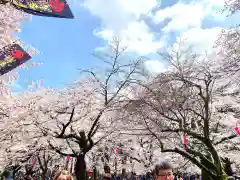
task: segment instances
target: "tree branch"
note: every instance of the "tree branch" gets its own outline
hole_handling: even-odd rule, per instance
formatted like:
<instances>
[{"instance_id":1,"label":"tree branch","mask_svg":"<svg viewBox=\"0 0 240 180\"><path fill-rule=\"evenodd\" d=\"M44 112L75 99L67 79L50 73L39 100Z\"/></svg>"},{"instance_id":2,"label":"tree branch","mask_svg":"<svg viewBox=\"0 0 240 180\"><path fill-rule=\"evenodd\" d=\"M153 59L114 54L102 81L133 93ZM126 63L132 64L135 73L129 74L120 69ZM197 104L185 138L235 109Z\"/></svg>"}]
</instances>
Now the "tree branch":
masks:
<instances>
[{"instance_id":1,"label":"tree branch","mask_svg":"<svg viewBox=\"0 0 240 180\"><path fill-rule=\"evenodd\" d=\"M174 132L178 133L179 132L183 132L199 140L204 143L206 143L206 141L204 137L199 134L196 133L185 129L165 129L161 131L164 132Z\"/></svg>"},{"instance_id":2,"label":"tree branch","mask_svg":"<svg viewBox=\"0 0 240 180\"><path fill-rule=\"evenodd\" d=\"M200 163L197 159L193 157L189 154L185 152L180 150L181 149L175 148L173 149L162 149L161 153L162 152L172 152L177 153L188 159L193 163L199 167L199 168L204 170L205 171L210 175L215 178L216 178L216 174L215 174L207 168Z\"/></svg>"},{"instance_id":3,"label":"tree branch","mask_svg":"<svg viewBox=\"0 0 240 180\"><path fill-rule=\"evenodd\" d=\"M90 139L91 138L95 128L97 125L97 124L101 117L105 109L104 109L102 110L101 110L95 119L93 125L92 125L90 130L88 134L88 139Z\"/></svg>"},{"instance_id":4,"label":"tree branch","mask_svg":"<svg viewBox=\"0 0 240 180\"><path fill-rule=\"evenodd\" d=\"M55 151L57 153L64 156L76 157L75 154L69 154L61 152L61 150L53 146L50 142L49 140L48 143L51 149Z\"/></svg>"},{"instance_id":5,"label":"tree branch","mask_svg":"<svg viewBox=\"0 0 240 180\"><path fill-rule=\"evenodd\" d=\"M72 121L74 113L75 108L73 108L69 121L64 125L63 123L63 128L60 134L55 137L57 138L65 138L63 136L65 133L66 129L70 124Z\"/></svg>"},{"instance_id":6,"label":"tree branch","mask_svg":"<svg viewBox=\"0 0 240 180\"><path fill-rule=\"evenodd\" d=\"M229 135L231 136L224 137L220 139L220 140L213 144L216 145L217 145L227 140L233 139L234 138L238 136L236 135Z\"/></svg>"}]
</instances>

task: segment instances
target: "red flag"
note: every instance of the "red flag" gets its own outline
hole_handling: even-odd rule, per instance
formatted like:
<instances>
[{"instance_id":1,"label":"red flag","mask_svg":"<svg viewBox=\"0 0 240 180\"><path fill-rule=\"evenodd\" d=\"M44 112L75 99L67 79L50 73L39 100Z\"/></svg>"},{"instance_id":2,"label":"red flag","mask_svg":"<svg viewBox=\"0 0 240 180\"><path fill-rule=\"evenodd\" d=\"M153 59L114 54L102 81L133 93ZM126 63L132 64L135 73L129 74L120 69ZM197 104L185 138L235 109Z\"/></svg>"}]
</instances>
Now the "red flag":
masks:
<instances>
[{"instance_id":1,"label":"red flag","mask_svg":"<svg viewBox=\"0 0 240 180\"><path fill-rule=\"evenodd\" d=\"M235 129L234 127L233 133L236 135L240 136L240 128L236 127Z\"/></svg>"},{"instance_id":2,"label":"red flag","mask_svg":"<svg viewBox=\"0 0 240 180\"><path fill-rule=\"evenodd\" d=\"M33 166L32 164L33 168L36 164L37 160L35 158L33 161Z\"/></svg>"},{"instance_id":3,"label":"red flag","mask_svg":"<svg viewBox=\"0 0 240 180\"><path fill-rule=\"evenodd\" d=\"M118 148L115 148L115 153L118 154Z\"/></svg>"},{"instance_id":4,"label":"red flag","mask_svg":"<svg viewBox=\"0 0 240 180\"><path fill-rule=\"evenodd\" d=\"M66 161L69 161L70 160L70 156L67 156L66 159Z\"/></svg>"},{"instance_id":5,"label":"red flag","mask_svg":"<svg viewBox=\"0 0 240 180\"><path fill-rule=\"evenodd\" d=\"M186 136L182 135L184 136L181 136L181 141L183 145L186 145L187 144L187 140Z\"/></svg>"}]
</instances>

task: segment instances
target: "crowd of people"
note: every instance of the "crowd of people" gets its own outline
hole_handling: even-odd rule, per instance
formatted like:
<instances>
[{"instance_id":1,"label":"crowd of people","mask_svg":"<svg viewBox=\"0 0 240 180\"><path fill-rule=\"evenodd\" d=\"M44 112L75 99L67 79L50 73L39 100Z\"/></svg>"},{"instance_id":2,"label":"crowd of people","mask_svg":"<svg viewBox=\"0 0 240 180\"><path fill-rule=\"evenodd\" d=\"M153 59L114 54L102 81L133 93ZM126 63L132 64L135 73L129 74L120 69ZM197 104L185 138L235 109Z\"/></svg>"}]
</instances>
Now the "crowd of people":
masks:
<instances>
[{"instance_id":1,"label":"crowd of people","mask_svg":"<svg viewBox=\"0 0 240 180\"><path fill-rule=\"evenodd\" d=\"M107 165L104 169L104 173L105 172L99 179L104 180L200 180L200 175L196 174L189 175L187 174L182 175L173 172L173 166L169 163L165 161L164 161L159 164L156 165L154 170L152 172L148 172L144 175L136 175L136 173L132 172L127 174L125 169L123 169L121 174L119 175L115 174L111 175L110 170L110 169Z\"/></svg>"},{"instance_id":2,"label":"crowd of people","mask_svg":"<svg viewBox=\"0 0 240 180\"><path fill-rule=\"evenodd\" d=\"M176 172L172 164L166 161L162 161L161 163L157 164L153 170L143 175L138 175L134 172L127 172L126 169L122 169L122 171L119 175L115 172L111 173L111 170L109 166L105 165L103 170L105 171L102 173L97 173L97 171L95 171L90 174L89 175L86 171L87 179L90 180L202 180L201 176L199 174L195 173L191 173L191 174ZM76 179L75 175L66 170L66 166L62 171L60 166L57 166L54 171L50 172L49 173L46 177L42 178L41 179L40 175L36 176L32 176L28 175L24 176L21 176L22 178L17 177L13 178L14 177L7 175L0 179L7 180L12 180L17 178L17 180L36 180L40 179L53 180L76 180ZM228 180L237 180L240 178L238 177L228 176Z\"/></svg>"},{"instance_id":3,"label":"crowd of people","mask_svg":"<svg viewBox=\"0 0 240 180\"><path fill-rule=\"evenodd\" d=\"M89 177L89 179L98 180L200 180L200 175L196 174L188 175L186 174L182 175L174 173L173 172L173 166L169 163L165 161L161 163L156 165L155 168L152 172L148 172L144 175L136 175L136 173L132 172L131 173L127 173L125 169L123 169L121 174L113 173L112 174L109 166L105 166L104 169L104 173L94 178L93 177ZM57 172L53 179L54 180L75 180L74 176L71 176L69 172L65 170L64 170Z\"/></svg>"}]
</instances>

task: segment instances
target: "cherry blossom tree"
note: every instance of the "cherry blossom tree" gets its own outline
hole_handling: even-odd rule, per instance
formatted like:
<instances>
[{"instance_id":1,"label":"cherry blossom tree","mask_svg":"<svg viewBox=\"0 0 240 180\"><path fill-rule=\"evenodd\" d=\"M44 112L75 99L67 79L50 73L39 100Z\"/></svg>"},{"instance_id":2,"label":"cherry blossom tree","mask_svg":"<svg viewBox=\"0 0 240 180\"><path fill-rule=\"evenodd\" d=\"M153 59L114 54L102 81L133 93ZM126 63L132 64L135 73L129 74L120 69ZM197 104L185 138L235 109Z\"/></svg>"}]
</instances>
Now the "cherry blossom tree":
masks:
<instances>
[{"instance_id":1,"label":"cherry blossom tree","mask_svg":"<svg viewBox=\"0 0 240 180\"><path fill-rule=\"evenodd\" d=\"M219 100L219 104L217 105L218 113L222 114L224 118L225 117L230 115L228 114L232 114L232 118L238 118L240 108L238 107L239 101L239 72L240 74L239 67L239 38L240 40L239 31L239 26L238 26L223 30L215 44L214 49L216 53L218 65L218 70L222 77L221 81L219 83L220 86L219 91L220 96ZM238 169L240 163L239 159L236 154L239 150L239 143L238 139L234 139L223 145L222 149L226 149L222 151L224 156L229 157L234 164L236 168L235 168L239 173L239 167ZM232 15L238 12L240 6L239 1L233 0L227 0L226 2L224 12L228 11ZM225 125L227 126L230 124L226 123ZM235 125L237 128L238 124Z\"/></svg>"},{"instance_id":2,"label":"cherry blossom tree","mask_svg":"<svg viewBox=\"0 0 240 180\"><path fill-rule=\"evenodd\" d=\"M228 113L224 114L219 111L219 106L223 106L227 104L227 98L222 96L221 92L227 93L227 87L221 72L219 72L219 64L214 64L214 60L208 59L204 60L195 54L188 51L185 55L179 49L172 49L172 53L164 54L164 58L170 61L171 66L168 71L159 75L150 82L141 84L140 92L137 100L132 102L136 102L135 109L139 114L136 118L142 120L142 124L151 134L156 140L162 152L167 152L176 153L189 160L204 172L208 174L209 178L216 179L225 179L226 177L221 157L229 152L224 146L234 146L230 143L236 142L235 146L238 146L237 136L231 133L232 129L239 123L239 120ZM187 145L181 144L181 137L187 137Z\"/></svg>"},{"instance_id":3,"label":"cherry blossom tree","mask_svg":"<svg viewBox=\"0 0 240 180\"><path fill-rule=\"evenodd\" d=\"M24 123L29 122L30 126L36 126L31 128L28 137L42 145L47 140L48 144L51 149L64 156L69 156L76 159L75 168L79 170L75 172L78 179L85 179L86 164L85 161L86 154L96 146L104 139L111 136L111 138L115 137L119 132L117 124L121 123L122 118L115 115L114 113L120 109L124 103L126 94L124 91L130 86L131 80L135 78L142 63L142 59L140 58L129 61L124 61L123 54L126 48L121 46L120 42L115 38L109 46L110 54L103 59L107 67L103 71L106 75L103 77L99 77L99 73L91 70L82 70L80 71L86 75L70 87L61 91L44 91L28 92L17 97L23 102L27 102L28 107L24 119ZM29 143L29 138L27 138Z\"/></svg>"},{"instance_id":4,"label":"cherry blossom tree","mask_svg":"<svg viewBox=\"0 0 240 180\"><path fill-rule=\"evenodd\" d=\"M235 73L239 72L239 41L240 37L239 30L239 24L238 26L227 29L223 29L218 39L215 43L214 49L216 52L218 56L218 60L220 60L222 65L221 70L225 72L228 71L231 75ZM225 3L225 7L222 12L230 12L230 16L236 13L240 10L240 2L237 0L226 0Z\"/></svg>"},{"instance_id":5,"label":"cherry blossom tree","mask_svg":"<svg viewBox=\"0 0 240 180\"><path fill-rule=\"evenodd\" d=\"M3 169L4 166L9 164L10 161L15 161L12 159L19 159L19 155L25 153L21 152L17 153L18 148L31 147L28 143L24 144L21 137L27 134L21 134L24 130L28 123L23 123L25 114L28 110L28 102L19 101L18 97L13 96L11 88L8 87L9 84L16 82L19 77L17 72L18 71L14 70L10 72L1 76L0 79L0 95L1 93L0 102L1 109L0 107L1 137L1 161L0 165ZM21 31L21 24L23 21L30 20L30 16L14 8L8 3L2 2L4 4L0 4L0 14L1 18L0 31L0 48L13 43L17 43L21 45L29 54L33 55L39 52L36 49L29 45L27 45L17 37L17 33ZM22 66L28 67L33 66L28 63ZM39 66L35 62L35 66ZM17 150L14 146L18 146ZM22 143L21 145L18 143Z\"/></svg>"},{"instance_id":6,"label":"cherry blossom tree","mask_svg":"<svg viewBox=\"0 0 240 180\"><path fill-rule=\"evenodd\" d=\"M0 164L2 169L7 166L23 165L27 163L26 159L44 147L46 149L48 144L43 142L47 139L42 138L42 133L36 126L31 118L35 112L33 107L35 106L34 102L38 100L41 97L37 97L38 94L34 92L26 92L19 95L13 95L6 89L4 94L1 98L2 115L1 116L1 136L0 140L1 144L1 156L0 154L1 162ZM46 91L39 93L40 94L46 92ZM4 93L3 89L1 92Z\"/></svg>"},{"instance_id":7,"label":"cherry blossom tree","mask_svg":"<svg viewBox=\"0 0 240 180\"><path fill-rule=\"evenodd\" d=\"M55 165L60 162L59 161L60 157L59 156L55 151L51 151L47 149L43 149L41 150L36 152L34 157L37 162L37 167L35 167L40 169L41 179L44 180L51 175L49 172L49 171L53 170L54 165Z\"/></svg>"},{"instance_id":8,"label":"cherry blossom tree","mask_svg":"<svg viewBox=\"0 0 240 180\"><path fill-rule=\"evenodd\" d=\"M226 10L230 12L232 14L233 14L239 11L240 9L240 4L238 0L226 0L225 3L225 8L222 10L226 11Z\"/></svg>"},{"instance_id":9,"label":"cherry blossom tree","mask_svg":"<svg viewBox=\"0 0 240 180\"><path fill-rule=\"evenodd\" d=\"M240 56L239 43L240 38L239 29L237 28L230 28L232 29L223 30L218 39L215 45L215 49L218 56L219 61L223 62L221 63L222 67L221 66L221 71L226 72L226 71L231 75L232 75L239 72L239 54Z\"/></svg>"}]
</instances>

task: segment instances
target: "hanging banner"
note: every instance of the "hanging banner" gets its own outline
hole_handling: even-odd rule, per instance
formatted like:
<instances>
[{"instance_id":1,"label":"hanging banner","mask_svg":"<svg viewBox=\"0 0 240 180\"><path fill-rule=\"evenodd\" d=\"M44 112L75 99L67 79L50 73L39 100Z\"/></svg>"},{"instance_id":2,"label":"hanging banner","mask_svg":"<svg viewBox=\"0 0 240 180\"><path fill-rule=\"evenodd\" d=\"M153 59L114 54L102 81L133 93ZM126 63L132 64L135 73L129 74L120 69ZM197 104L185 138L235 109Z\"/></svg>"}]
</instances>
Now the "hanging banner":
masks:
<instances>
[{"instance_id":1,"label":"hanging banner","mask_svg":"<svg viewBox=\"0 0 240 180\"><path fill-rule=\"evenodd\" d=\"M37 163L37 160L35 158L33 161L32 167L35 167Z\"/></svg>"},{"instance_id":2,"label":"hanging banner","mask_svg":"<svg viewBox=\"0 0 240 180\"><path fill-rule=\"evenodd\" d=\"M118 150L117 146L114 150L114 154L117 155L118 155Z\"/></svg>"},{"instance_id":3,"label":"hanging banner","mask_svg":"<svg viewBox=\"0 0 240 180\"><path fill-rule=\"evenodd\" d=\"M66 156L66 161L70 161L70 156Z\"/></svg>"},{"instance_id":4,"label":"hanging banner","mask_svg":"<svg viewBox=\"0 0 240 180\"><path fill-rule=\"evenodd\" d=\"M237 127L232 130L232 131L235 135L240 136L240 128Z\"/></svg>"},{"instance_id":5,"label":"hanging banner","mask_svg":"<svg viewBox=\"0 0 240 180\"><path fill-rule=\"evenodd\" d=\"M65 169L68 170L69 170L69 168L70 156L66 156Z\"/></svg>"},{"instance_id":6,"label":"hanging banner","mask_svg":"<svg viewBox=\"0 0 240 180\"><path fill-rule=\"evenodd\" d=\"M67 0L13 0L12 3L14 6L16 8L25 12L33 15L51 17L64 18L68 18L73 19L74 17L71 11L69 6L66 1Z\"/></svg>"},{"instance_id":7,"label":"hanging banner","mask_svg":"<svg viewBox=\"0 0 240 180\"><path fill-rule=\"evenodd\" d=\"M16 68L21 65L27 61L31 59L31 56L26 52L17 44L14 44L6 46L4 48L0 50L0 75L6 74L8 72Z\"/></svg>"},{"instance_id":8,"label":"hanging banner","mask_svg":"<svg viewBox=\"0 0 240 180\"><path fill-rule=\"evenodd\" d=\"M187 150L187 137L185 135L181 135L181 142L183 146L184 149Z\"/></svg>"},{"instance_id":9,"label":"hanging banner","mask_svg":"<svg viewBox=\"0 0 240 180\"><path fill-rule=\"evenodd\" d=\"M188 144L187 143L187 139L185 135L182 135L181 138L181 143L184 145Z\"/></svg>"}]
</instances>

